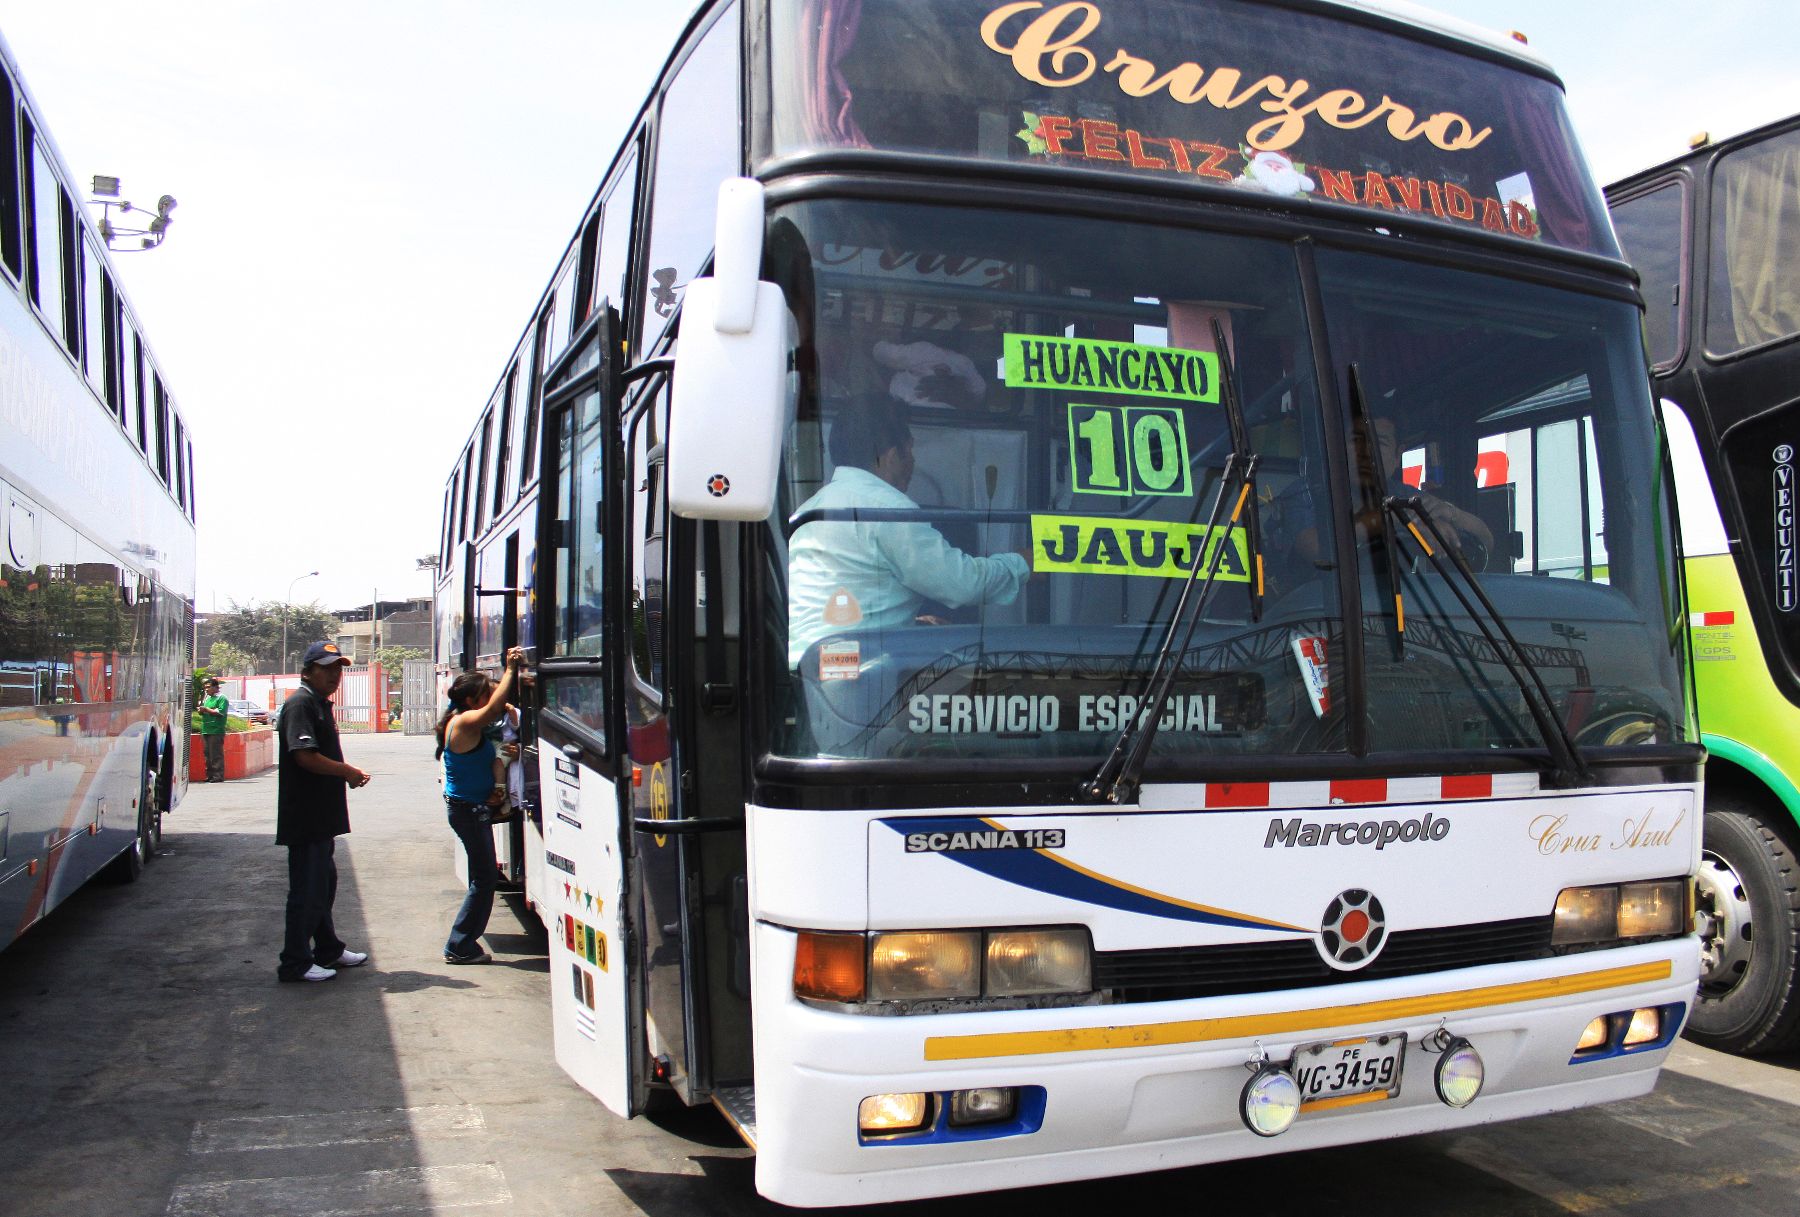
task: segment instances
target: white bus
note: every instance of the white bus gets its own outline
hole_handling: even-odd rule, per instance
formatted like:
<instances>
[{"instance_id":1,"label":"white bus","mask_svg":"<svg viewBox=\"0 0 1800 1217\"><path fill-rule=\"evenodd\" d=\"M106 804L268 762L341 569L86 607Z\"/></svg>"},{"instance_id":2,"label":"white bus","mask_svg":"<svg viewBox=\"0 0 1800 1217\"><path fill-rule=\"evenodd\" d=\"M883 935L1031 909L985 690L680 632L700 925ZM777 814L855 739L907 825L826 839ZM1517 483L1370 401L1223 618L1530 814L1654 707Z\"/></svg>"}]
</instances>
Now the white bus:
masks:
<instances>
[{"instance_id":1,"label":"white bus","mask_svg":"<svg viewBox=\"0 0 1800 1217\"><path fill-rule=\"evenodd\" d=\"M524 708L531 810L508 847L549 932L557 1060L615 1113L633 1116L656 1096L719 1107L757 1150L757 1189L794 1206L870 1203L1098 1177L1469 1126L1645 1094L1690 1010L1698 965L1692 918L1700 775L1669 488L1639 339L1640 297L1566 120L1558 78L1524 47L1396 6L1229 0L1043 3L994 0L723 0L701 6L610 167L446 484L438 603L442 668L489 666L518 642L535 670Z\"/></svg>"},{"instance_id":2,"label":"white bus","mask_svg":"<svg viewBox=\"0 0 1800 1217\"><path fill-rule=\"evenodd\" d=\"M188 681L192 663L194 566L193 451L191 436L173 402L72 175L61 159L7 49L0 47L0 376L0 825L0 947L8 944L99 871L132 881L155 854L164 814L186 789Z\"/></svg>"}]
</instances>

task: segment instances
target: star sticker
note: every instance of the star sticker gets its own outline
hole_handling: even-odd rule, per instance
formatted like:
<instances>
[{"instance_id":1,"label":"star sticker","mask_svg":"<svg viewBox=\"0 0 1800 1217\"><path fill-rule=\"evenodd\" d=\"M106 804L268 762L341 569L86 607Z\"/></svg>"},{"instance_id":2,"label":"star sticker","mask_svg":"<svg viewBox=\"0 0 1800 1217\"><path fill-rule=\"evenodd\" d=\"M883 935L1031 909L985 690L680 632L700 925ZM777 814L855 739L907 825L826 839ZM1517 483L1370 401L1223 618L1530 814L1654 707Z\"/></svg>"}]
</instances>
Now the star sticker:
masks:
<instances>
[{"instance_id":1,"label":"star sticker","mask_svg":"<svg viewBox=\"0 0 1800 1217\"><path fill-rule=\"evenodd\" d=\"M594 902L592 894L588 893L585 897L587 907L591 909Z\"/></svg>"},{"instance_id":2,"label":"star sticker","mask_svg":"<svg viewBox=\"0 0 1800 1217\"><path fill-rule=\"evenodd\" d=\"M571 896L572 886L569 882L564 882L565 898L569 898Z\"/></svg>"}]
</instances>

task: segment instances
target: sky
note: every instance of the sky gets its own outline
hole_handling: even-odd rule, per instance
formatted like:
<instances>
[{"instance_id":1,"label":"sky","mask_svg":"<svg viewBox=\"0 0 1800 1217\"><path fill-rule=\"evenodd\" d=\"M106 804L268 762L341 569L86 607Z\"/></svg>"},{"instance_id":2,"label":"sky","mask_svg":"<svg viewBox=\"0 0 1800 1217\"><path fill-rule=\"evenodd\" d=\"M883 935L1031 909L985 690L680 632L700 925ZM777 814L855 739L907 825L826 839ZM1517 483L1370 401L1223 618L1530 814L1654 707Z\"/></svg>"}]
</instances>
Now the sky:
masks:
<instances>
[{"instance_id":1,"label":"sky","mask_svg":"<svg viewBox=\"0 0 1800 1217\"><path fill-rule=\"evenodd\" d=\"M162 249L116 257L120 277L194 438L199 528L197 609L288 599L333 609L430 593L415 559L434 551L446 476L619 143L694 6L689 0L319 0L304 6L267 0L184 0L163 6L117 0L0 0L0 28L77 183L112 174L136 202L176 195L175 222ZM1682 153L1695 131L1727 135L1800 110L1800 26L1793 0L1428 0L1427 6L1502 32L1517 30L1562 74L1577 132L1601 183Z\"/></svg>"}]
</instances>

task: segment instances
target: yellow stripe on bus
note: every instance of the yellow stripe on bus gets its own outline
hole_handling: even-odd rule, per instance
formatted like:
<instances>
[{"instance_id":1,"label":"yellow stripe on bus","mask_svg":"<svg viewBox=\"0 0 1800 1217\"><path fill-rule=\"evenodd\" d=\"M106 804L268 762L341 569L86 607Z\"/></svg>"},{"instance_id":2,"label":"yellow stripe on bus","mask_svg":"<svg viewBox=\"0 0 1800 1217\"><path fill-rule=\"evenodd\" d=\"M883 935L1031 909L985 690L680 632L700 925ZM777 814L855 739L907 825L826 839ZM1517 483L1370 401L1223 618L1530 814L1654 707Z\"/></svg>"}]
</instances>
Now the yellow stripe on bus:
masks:
<instances>
[{"instance_id":1,"label":"yellow stripe on bus","mask_svg":"<svg viewBox=\"0 0 1800 1217\"><path fill-rule=\"evenodd\" d=\"M1491 987L1348 1005L1275 1013L1173 1022L1044 1031L928 1037L923 1048L926 1062L1055 1054L1086 1051L1171 1046L1242 1038L1273 1037L1362 1023L1392 1023L1495 1006L1548 999L1667 980L1673 973L1669 960Z\"/></svg>"},{"instance_id":2,"label":"yellow stripe on bus","mask_svg":"<svg viewBox=\"0 0 1800 1217\"><path fill-rule=\"evenodd\" d=\"M1383 1090L1302 1102L1300 1110L1303 1114L1354 1106L1375 1102L1384 1101L1393 1097L1394 1091Z\"/></svg>"}]
</instances>

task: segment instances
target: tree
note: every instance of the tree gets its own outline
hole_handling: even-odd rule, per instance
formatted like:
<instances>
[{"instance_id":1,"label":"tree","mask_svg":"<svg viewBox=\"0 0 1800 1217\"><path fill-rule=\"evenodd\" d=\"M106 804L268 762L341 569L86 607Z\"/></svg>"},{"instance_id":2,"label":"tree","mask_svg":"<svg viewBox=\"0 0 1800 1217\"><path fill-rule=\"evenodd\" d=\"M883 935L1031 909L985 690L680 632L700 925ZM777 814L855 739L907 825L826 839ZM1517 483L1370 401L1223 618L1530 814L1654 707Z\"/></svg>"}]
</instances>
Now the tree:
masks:
<instances>
[{"instance_id":1,"label":"tree","mask_svg":"<svg viewBox=\"0 0 1800 1217\"><path fill-rule=\"evenodd\" d=\"M388 646L377 649L374 653L374 660L384 669L390 682L398 681L403 677L406 661L411 660L422 660L428 658L427 652L417 648L402 646Z\"/></svg>"},{"instance_id":2,"label":"tree","mask_svg":"<svg viewBox=\"0 0 1800 1217\"><path fill-rule=\"evenodd\" d=\"M257 664L253 655L225 641L217 641L212 646L209 657L209 668L215 674L222 676L244 676L254 674Z\"/></svg>"},{"instance_id":3,"label":"tree","mask_svg":"<svg viewBox=\"0 0 1800 1217\"><path fill-rule=\"evenodd\" d=\"M212 623L219 641L253 657L255 670L266 672L280 672L291 666L309 643L321 639L334 639L341 628L341 622L327 613L315 602L302 605L285 605L275 602L244 606L233 601L229 610L214 617ZM285 613L288 656L282 656L284 609Z\"/></svg>"}]
</instances>

